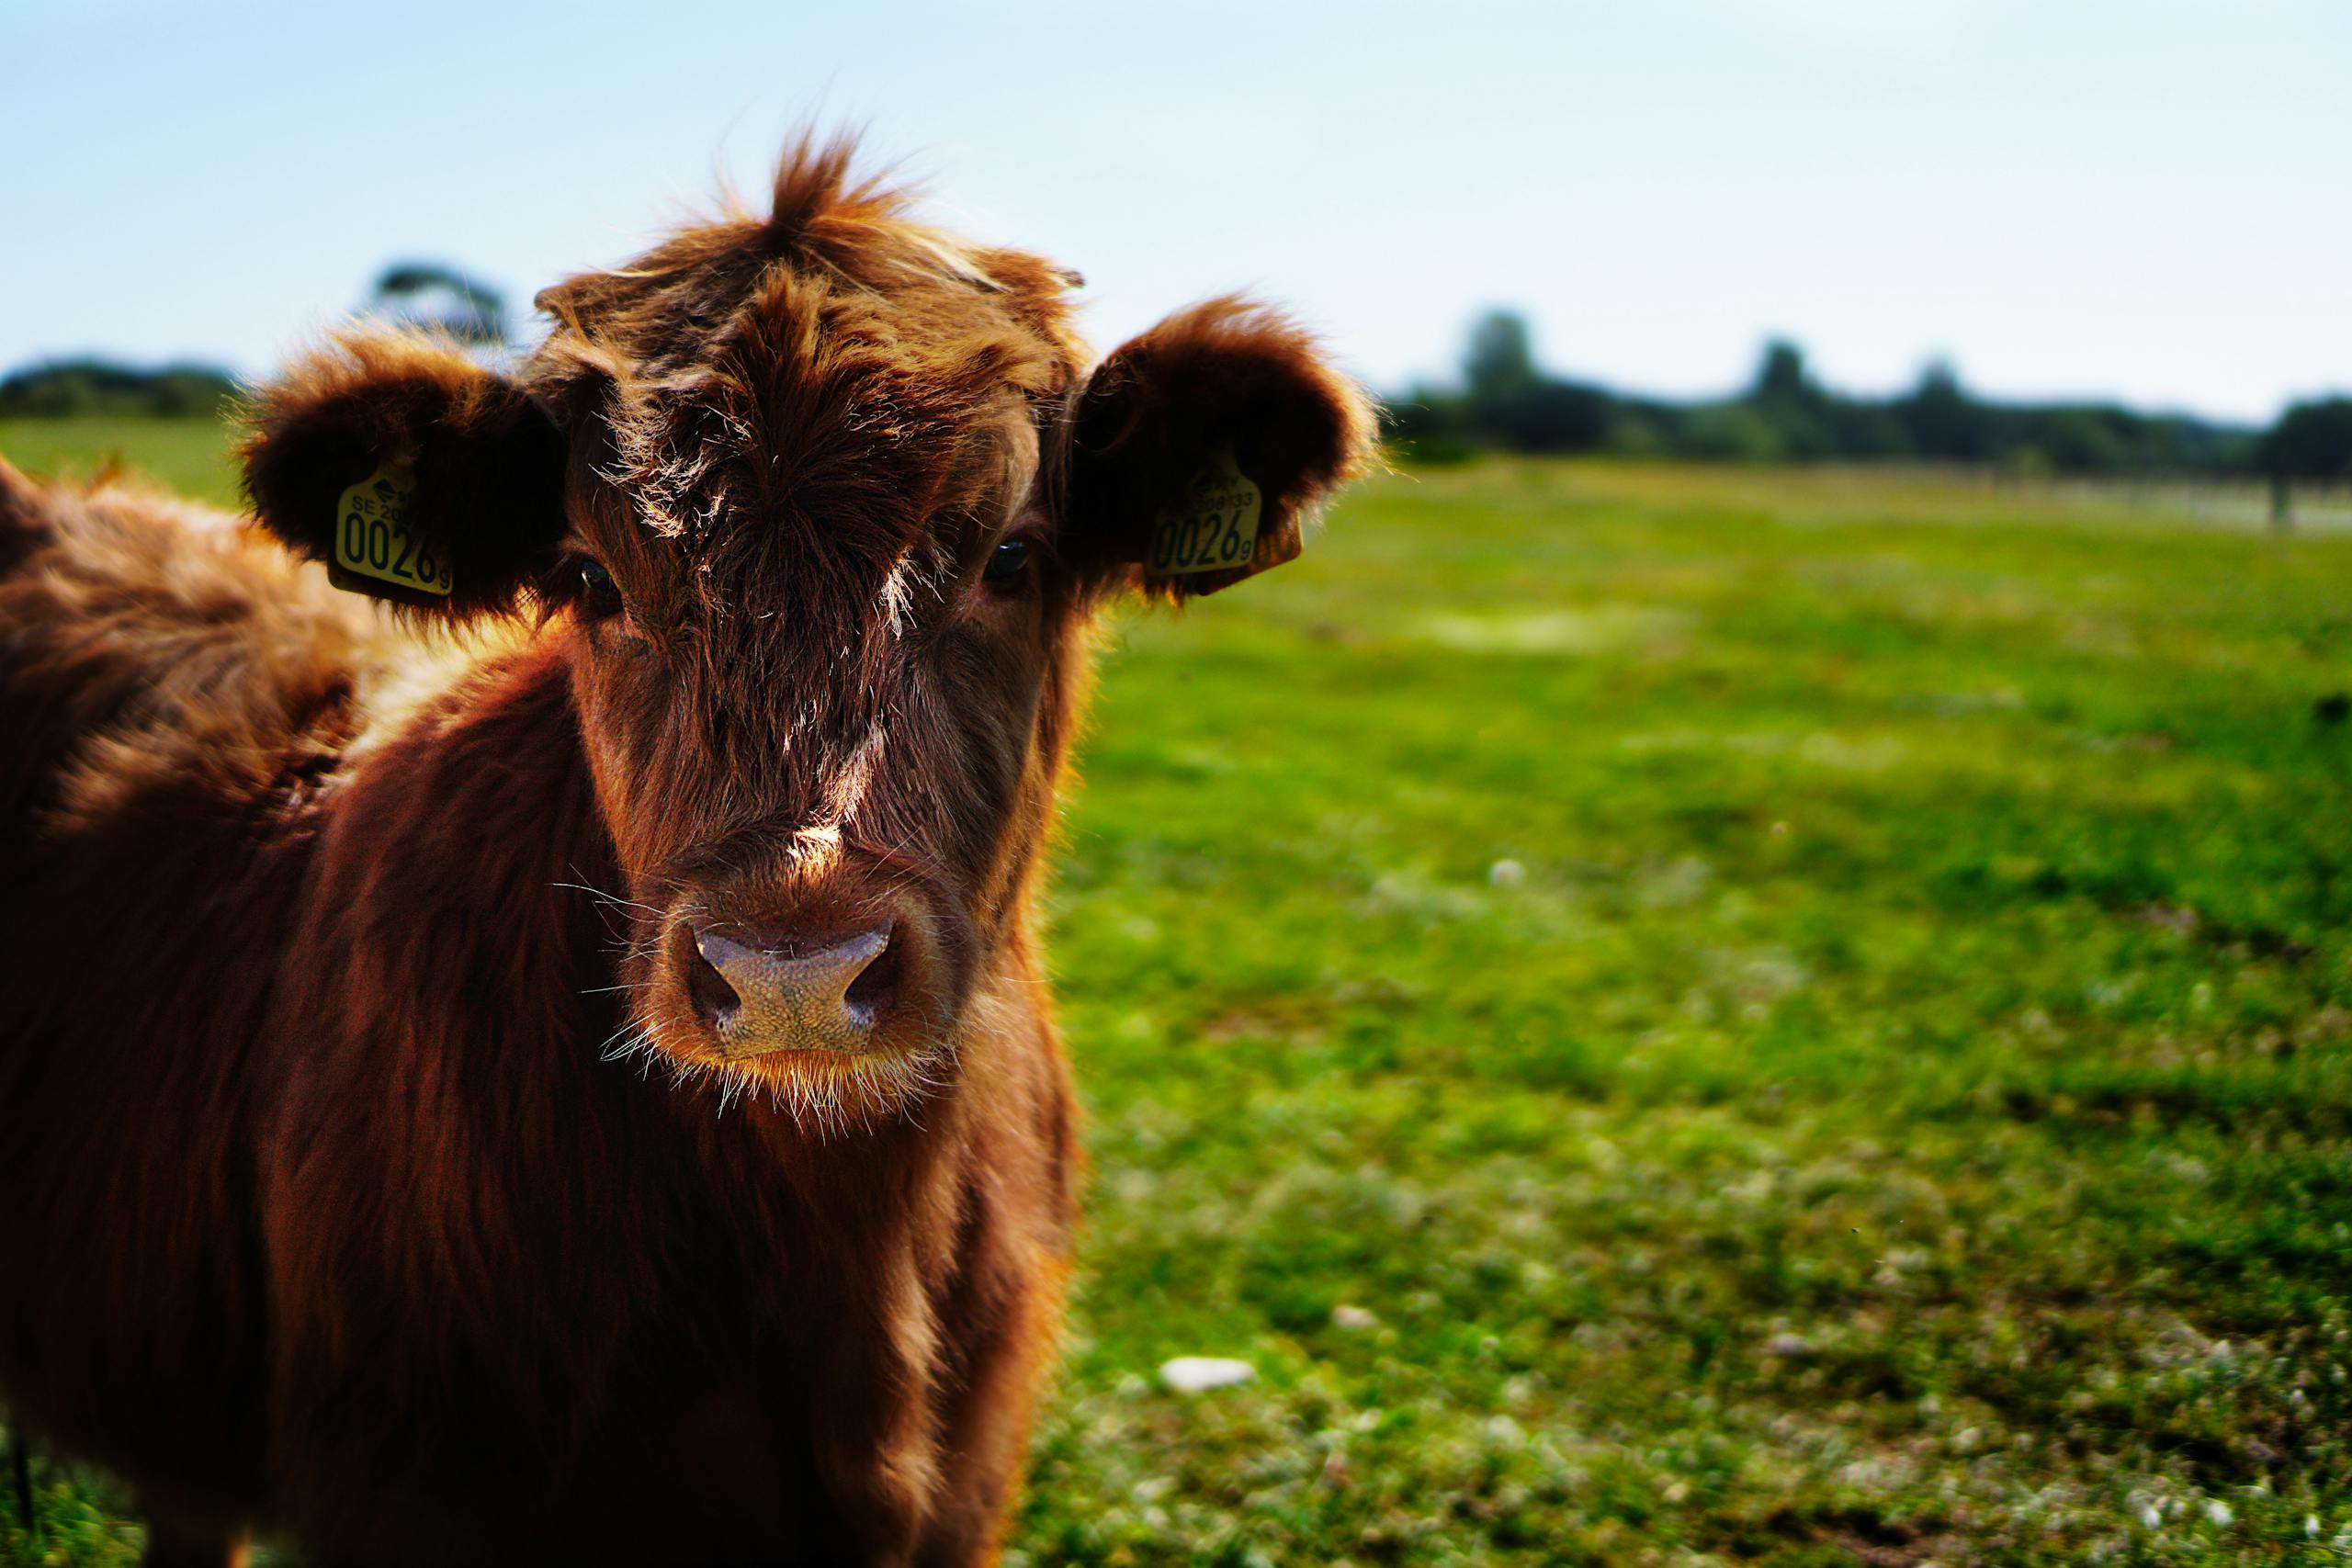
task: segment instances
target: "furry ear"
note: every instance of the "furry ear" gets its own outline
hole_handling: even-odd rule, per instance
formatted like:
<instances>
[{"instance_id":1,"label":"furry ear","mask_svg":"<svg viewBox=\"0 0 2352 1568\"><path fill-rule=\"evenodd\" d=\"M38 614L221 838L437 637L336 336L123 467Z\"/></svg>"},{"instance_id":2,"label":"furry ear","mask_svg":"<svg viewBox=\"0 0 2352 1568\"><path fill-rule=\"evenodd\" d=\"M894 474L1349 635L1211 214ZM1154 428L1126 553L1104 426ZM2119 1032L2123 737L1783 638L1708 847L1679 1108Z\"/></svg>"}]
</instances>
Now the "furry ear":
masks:
<instances>
[{"instance_id":1,"label":"furry ear","mask_svg":"<svg viewBox=\"0 0 2352 1568\"><path fill-rule=\"evenodd\" d=\"M454 618L514 608L522 591L549 566L563 536L564 438L548 413L514 381L476 364L447 344L413 331L354 331L291 366L250 401L240 451L248 495L260 523L298 553L326 561L338 584Z\"/></svg>"},{"instance_id":2,"label":"furry ear","mask_svg":"<svg viewBox=\"0 0 2352 1568\"><path fill-rule=\"evenodd\" d=\"M1114 581L1139 577L1148 590L1179 598L1216 591L1297 556L1304 515L1333 487L1363 470L1375 446L1372 403L1355 385L1331 367L1310 336L1275 310L1227 296L1172 315L1112 354L1077 390L1067 431L1059 552L1091 575Z\"/></svg>"}]
</instances>

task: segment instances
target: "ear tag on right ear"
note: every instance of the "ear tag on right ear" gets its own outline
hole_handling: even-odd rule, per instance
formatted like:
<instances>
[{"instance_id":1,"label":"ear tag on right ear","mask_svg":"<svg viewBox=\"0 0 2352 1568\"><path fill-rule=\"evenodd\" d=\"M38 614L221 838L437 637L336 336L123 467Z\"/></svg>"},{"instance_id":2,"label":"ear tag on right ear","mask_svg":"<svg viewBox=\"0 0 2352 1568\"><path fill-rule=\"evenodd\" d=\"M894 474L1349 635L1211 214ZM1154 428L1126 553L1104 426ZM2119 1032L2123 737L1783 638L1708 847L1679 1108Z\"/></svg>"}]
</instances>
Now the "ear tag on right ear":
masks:
<instances>
[{"instance_id":1,"label":"ear tag on right ear","mask_svg":"<svg viewBox=\"0 0 2352 1568\"><path fill-rule=\"evenodd\" d=\"M400 452L385 459L373 472L344 491L337 507L333 557L329 563L329 579L339 588L400 602L423 603L450 595L454 581L447 545L426 537L408 525L409 503L415 487L413 453Z\"/></svg>"},{"instance_id":2,"label":"ear tag on right ear","mask_svg":"<svg viewBox=\"0 0 2352 1568\"><path fill-rule=\"evenodd\" d=\"M1145 560L1147 576L1159 578L1210 572L1249 572L1256 551L1262 501L1261 488L1239 469L1231 450L1220 450L1157 518Z\"/></svg>"}]
</instances>

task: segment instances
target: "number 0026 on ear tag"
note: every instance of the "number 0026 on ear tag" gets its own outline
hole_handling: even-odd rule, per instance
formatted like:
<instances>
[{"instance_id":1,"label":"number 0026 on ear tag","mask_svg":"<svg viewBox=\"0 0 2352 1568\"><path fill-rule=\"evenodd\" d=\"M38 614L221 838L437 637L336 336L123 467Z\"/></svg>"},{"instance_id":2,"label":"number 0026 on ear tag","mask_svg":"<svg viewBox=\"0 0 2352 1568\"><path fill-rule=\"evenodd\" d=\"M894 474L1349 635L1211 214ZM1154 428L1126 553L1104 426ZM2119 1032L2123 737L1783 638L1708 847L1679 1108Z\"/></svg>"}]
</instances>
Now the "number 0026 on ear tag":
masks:
<instances>
[{"instance_id":1,"label":"number 0026 on ear tag","mask_svg":"<svg viewBox=\"0 0 2352 1568\"><path fill-rule=\"evenodd\" d=\"M1147 575L1157 577L1248 570L1257 543L1262 500L1260 487L1240 471L1230 451L1220 451L1156 520L1146 560Z\"/></svg>"},{"instance_id":2,"label":"number 0026 on ear tag","mask_svg":"<svg viewBox=\"0 0 2352 1568\"><path fill-rule=\"evenodd\" d=\"M452 570L447 548L409 526L407 515L413 489L413 457L401 453L385 460L370 475L343 491L337 508L330 577L338 586L384 598L401 599L419 595L447 597L453 590ZM378 584L389 584L395 592L387 592Z\"/></svg>"}]
</instances>

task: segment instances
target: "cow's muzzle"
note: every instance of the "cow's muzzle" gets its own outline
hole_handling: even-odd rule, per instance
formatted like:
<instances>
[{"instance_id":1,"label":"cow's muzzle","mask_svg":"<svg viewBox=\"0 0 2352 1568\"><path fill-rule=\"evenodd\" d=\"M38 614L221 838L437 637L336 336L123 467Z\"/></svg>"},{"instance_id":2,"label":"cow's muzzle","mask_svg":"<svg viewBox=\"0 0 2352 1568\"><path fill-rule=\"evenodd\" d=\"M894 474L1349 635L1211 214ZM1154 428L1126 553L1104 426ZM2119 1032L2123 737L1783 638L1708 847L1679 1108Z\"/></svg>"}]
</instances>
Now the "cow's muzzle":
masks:
<instances>
[{"instance_id":1,"label":"cow's muzzle","mask_svg":"<svg viewBox=\"0 0 2352 1568\"><path fill-rule=\"evenodd\" d=\"M822 1050L852 1055L871 1049L880 1020L891 1007L904 953L891 951L899 932L893 924L815 939L759 941L746 933L710 929L695 931L687 985L698 1014L729 1057L758 1055L782 1050Z\"/></svg>"},{"instance_id":2,"label":"cow's muzzle","mask_svg":"<svg viewBox=\"0 0 2352 1568\"><path fill-rule=\"evenodd\" d=\"M673 992L689 1009L708 1049L729 1061L794 1053L822 1053L837 1057L904 1055L933 1046L955 1005L957 944L945 935L929 900L902 885L887 890L873 878L852 877L780 898L735 889L712 894L675 918L663 948Z\"/></svg>"}]
</instances>

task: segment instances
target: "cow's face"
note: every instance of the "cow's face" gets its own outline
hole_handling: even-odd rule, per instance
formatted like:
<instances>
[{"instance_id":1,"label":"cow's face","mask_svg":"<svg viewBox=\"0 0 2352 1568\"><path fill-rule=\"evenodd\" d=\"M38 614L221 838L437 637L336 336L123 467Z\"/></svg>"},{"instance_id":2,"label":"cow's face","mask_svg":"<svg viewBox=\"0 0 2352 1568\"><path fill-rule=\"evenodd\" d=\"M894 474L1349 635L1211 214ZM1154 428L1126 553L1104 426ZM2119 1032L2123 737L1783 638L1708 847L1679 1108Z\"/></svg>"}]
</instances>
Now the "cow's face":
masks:
<instances>
[{"instance_id":1,"label":"cow's face","mask_svg":"<svg viewBox=\"0 0 2352 1568\"><path fill-rule=\"evenodd\" d=\"M1278 318L1227 301L1171 318L1089 374L1065 322L1064 275L1017 253L970 250L901 220L888 197L842 190L838 154L800 154L780 175L775 216L688 230L619 272L584 276L542 297L557 329L511 379L414 341L348 340L265 394L247 458L257 511L282 537L322 556L344 487L399 457L408 526L450 563L449 593L409 596L429 615L533 608L569 663L588 762L622 874L628 1038L685 1069L710 1068L803 1108L886 1104L944 1077L989 993L1031 979L1021 919L1073 716L1085 622L1111 590L1148 585L1146 559L1204 569L1156 581L1170 595L1225 585L1295 550L1300 512L1362 459L1369 428L1362 400ZM1239 526L1254 491L1254 539Z\"/></svg>"}]
</instances>

